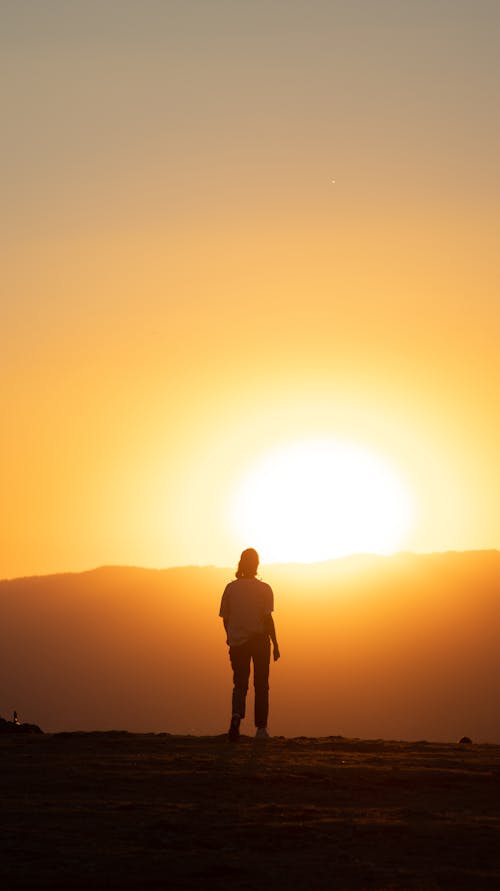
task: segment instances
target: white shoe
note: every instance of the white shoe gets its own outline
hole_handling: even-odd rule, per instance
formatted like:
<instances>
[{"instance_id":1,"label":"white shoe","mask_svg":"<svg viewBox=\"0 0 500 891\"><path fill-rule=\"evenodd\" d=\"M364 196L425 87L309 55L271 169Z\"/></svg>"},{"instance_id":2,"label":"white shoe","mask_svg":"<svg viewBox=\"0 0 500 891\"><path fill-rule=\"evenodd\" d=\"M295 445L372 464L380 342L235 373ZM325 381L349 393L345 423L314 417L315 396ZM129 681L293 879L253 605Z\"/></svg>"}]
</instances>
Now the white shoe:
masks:
<instances>
[{"instance_id":1,"label":"white shoe","mask_svg":"<svg viewBox=\"0 0 500 891\"><path fill-rule=\"evenodd\" d=\"M266 727L259 727L256 731L255 738L260 739L270 739L269 734Z\"/></svg>"}]
</instances>

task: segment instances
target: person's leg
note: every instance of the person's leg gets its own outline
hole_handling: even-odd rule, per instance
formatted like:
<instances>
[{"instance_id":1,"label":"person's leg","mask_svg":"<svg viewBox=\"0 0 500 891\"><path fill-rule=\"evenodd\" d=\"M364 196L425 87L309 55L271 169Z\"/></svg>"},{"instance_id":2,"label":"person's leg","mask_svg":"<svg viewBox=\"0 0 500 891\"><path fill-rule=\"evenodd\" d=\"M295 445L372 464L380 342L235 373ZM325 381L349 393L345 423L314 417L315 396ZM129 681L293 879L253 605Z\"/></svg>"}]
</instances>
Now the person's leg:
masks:
<instances>
[{"instance_id":1,"label":"person's leg","mask_svg":"<svg viewBox=\"0 0 500 891\"><path fill-rule=\"evenodd\" d=\"M269 678L270 656L270 641L268 635L258 635L252 640L253 645L252 652L254 667L255 709L255 725L258 729L267 727L269 705Z\"/></svg>"},{"instance_id":2,"label":"person's leg","mask_svg":"<svg viewBox=\"0 0 500 891\"><path fill-rule=\"evenodd\" d=\"M250 670L251 651L248 642L242 645L230 648L229 652L231 664L233 671L232 714L237 715L241 718L245 718L246 695L247 695Z\"/></svg>"}]
</instances>

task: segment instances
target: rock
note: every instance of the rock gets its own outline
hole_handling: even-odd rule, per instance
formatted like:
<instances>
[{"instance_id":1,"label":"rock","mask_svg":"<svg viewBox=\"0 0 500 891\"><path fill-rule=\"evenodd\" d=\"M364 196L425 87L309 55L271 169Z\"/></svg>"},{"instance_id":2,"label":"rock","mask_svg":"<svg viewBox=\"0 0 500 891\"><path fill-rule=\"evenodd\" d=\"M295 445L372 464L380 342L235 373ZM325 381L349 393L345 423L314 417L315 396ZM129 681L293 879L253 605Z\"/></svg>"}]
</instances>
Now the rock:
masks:
<instances>
[{"instance_id":1,"label":"rock","mask_svg":"<svg viewBox=\"0 0 500 891\"><path fill-rule=\"evenodd\" d=\"M17 723L13 721L8 721L0 716L0 734L42 734L43 730L38 725L27 723Z\"/></svg>"}]
</instances>

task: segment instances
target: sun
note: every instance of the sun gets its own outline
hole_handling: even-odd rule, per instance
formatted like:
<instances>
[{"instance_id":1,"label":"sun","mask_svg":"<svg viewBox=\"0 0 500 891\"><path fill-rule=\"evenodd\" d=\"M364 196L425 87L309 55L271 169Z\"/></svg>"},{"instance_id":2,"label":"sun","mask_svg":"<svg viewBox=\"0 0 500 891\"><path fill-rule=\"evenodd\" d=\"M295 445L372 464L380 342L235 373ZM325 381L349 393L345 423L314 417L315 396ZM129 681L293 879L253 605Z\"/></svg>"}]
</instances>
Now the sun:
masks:
<instances>
[{"instance_id":1,"label":"sun","mask_svg":"<svg viewBox=\"0 0 500 891\"><path fill-rule=\"evenodd\" d=\"M354 443L325 439L297 441L274 449L248 470L234 491L230 507L230 522L239 542L256 546L265 562L312 562L355 553L392 553L400 548L410 529L413 511L412 499L403 479L394 466L380 455Z\"/></svg>"}]
</instances>

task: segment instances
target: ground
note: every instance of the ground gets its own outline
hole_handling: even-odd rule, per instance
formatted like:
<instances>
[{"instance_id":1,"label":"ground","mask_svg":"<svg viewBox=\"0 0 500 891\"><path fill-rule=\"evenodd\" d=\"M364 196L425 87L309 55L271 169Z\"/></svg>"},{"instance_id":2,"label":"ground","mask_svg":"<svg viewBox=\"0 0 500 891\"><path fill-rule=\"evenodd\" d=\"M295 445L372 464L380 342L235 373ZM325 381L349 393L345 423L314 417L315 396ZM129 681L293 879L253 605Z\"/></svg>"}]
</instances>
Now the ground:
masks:
<instances>
[{"instance_id":1,"label":"ground","mask_svg":"<svg viewBox=\"0 0 500 891\"><path fill-rule=\"evenodd\" d=\"M197 889L328 889L332 891L430 891L436 889L479 891L500 888L500 746L351 740L336 737L257 740L243 737L238 744L229 744L225 737L188 737L118 733L90 733L0 737L1 785L0 883L3 889Z\"/></svg>"}]
</instances>

